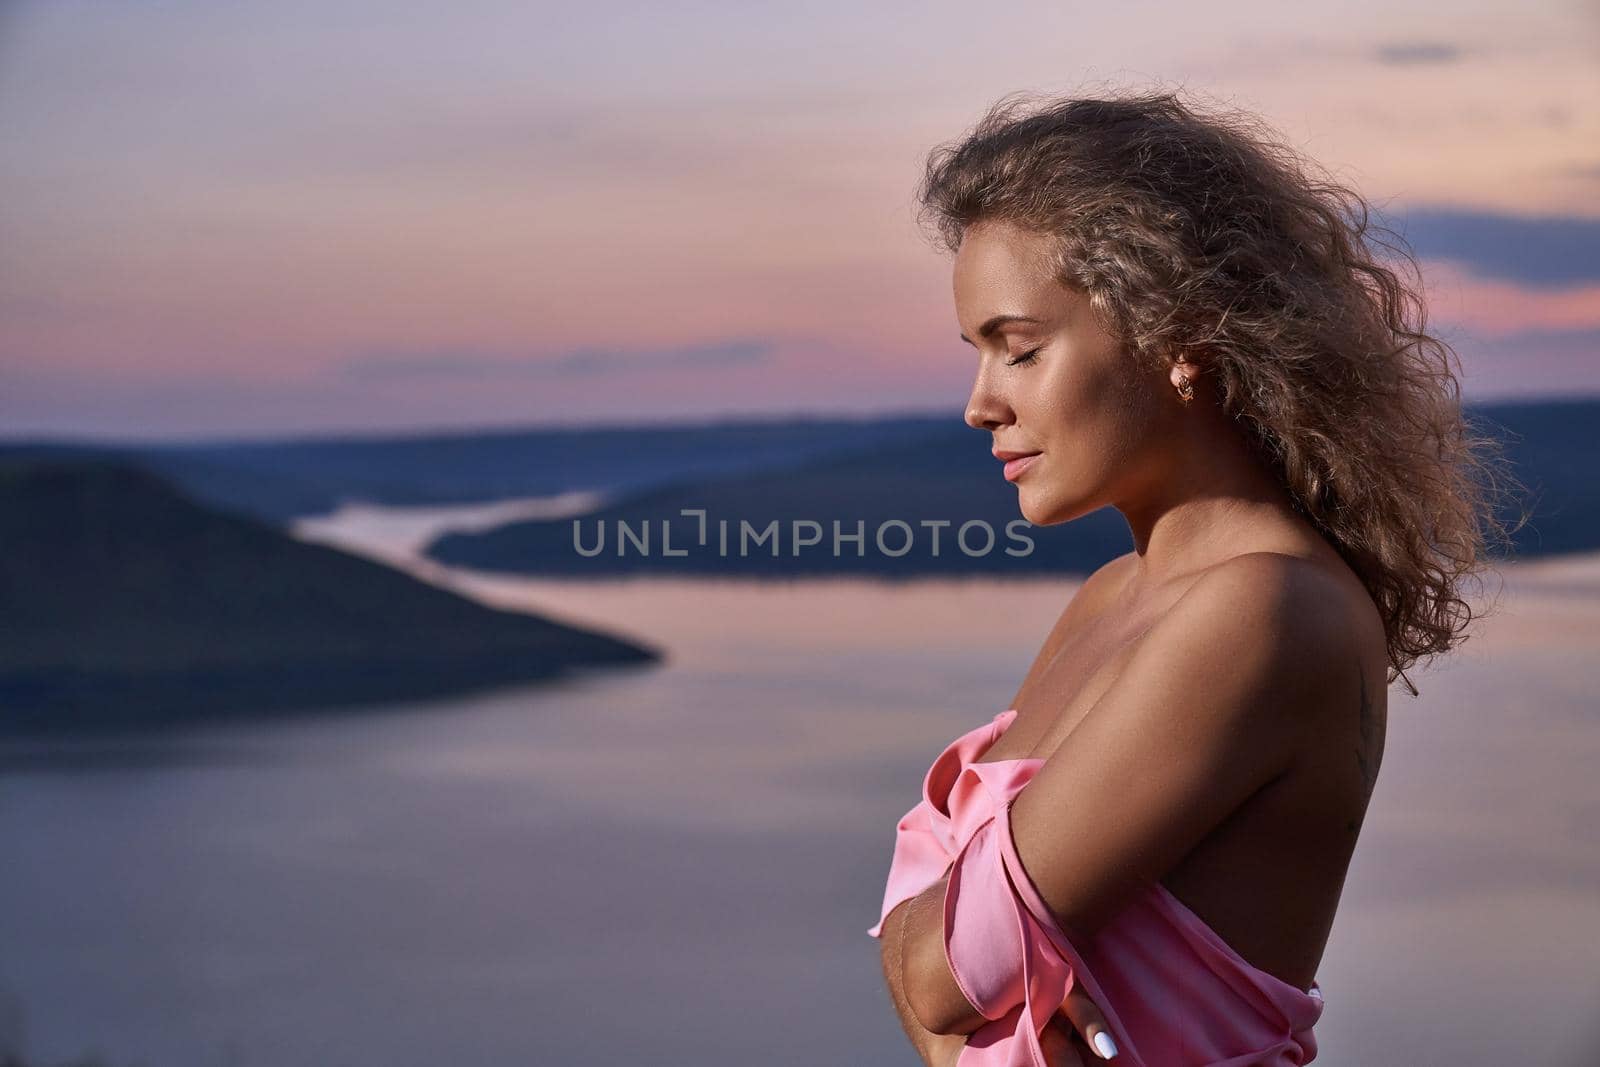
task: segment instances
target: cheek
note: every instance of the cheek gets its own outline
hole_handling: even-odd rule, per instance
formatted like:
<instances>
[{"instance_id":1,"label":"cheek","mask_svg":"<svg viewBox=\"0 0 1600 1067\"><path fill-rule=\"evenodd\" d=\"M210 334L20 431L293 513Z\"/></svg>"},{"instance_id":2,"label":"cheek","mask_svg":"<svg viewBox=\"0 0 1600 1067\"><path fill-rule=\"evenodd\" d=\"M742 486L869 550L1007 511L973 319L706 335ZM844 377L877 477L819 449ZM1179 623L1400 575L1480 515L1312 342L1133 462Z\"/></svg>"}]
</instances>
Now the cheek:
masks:
<instances>
[{"instance_id":1,"label":"cheek","mask_svg":"<svg viewBox=\"0 0 1600 1067\"><path fill-rule=\"evenodd\" d=\"M1033 416L1037 435L1031 439L1049 455L1048 472L1035 482L1034 489L1092 495L1118 478L1120 472L1137 463L1152 434L1147 396L1132 386L1122 368L1099 367L1062 374L1040 394Z\"/></svg>"},{"instance_id":2,"label":"cheek","mask_svg":"<svg viewBox=\"0 0 1600 1067\"><path fill-rule=\"evenodd\" d=\"M1042 439L1079 447L1108 443L1129 414L1126 382L1108 366L1067 359L1043 380L1032 401L1033 411Z\"/></svg>"},{"instance_id":3,"label":"cheek","mask_svg":"<svg viewBox=\"0 0 1600 1067\"><path fill-rule=\"evenodd\" d=\"M1051 372L1058 379L1054 386L1068 394L1093 399L1108 398L1124 389L1131 369L1131 361L1114 342L1100 334L1078 334L1063 340L1057 348L1059 357Z\"/></svg>"}]
</instances>

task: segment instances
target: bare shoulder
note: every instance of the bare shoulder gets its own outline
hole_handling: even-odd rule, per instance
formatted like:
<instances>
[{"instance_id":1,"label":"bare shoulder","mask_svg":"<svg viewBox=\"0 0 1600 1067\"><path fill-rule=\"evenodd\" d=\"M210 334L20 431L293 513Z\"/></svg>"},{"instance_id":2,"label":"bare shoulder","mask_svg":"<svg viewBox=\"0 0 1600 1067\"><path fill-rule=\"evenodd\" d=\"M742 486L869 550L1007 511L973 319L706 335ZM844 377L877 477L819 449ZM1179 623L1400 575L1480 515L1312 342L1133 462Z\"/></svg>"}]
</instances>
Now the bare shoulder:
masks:
<instances>
[{"instance_id":1,"label":"bare shoulder","mask_svg":"<svg viewBox=\"0 0 1600 1067\"><path fill-rule=\"evenodd\" d=\"M1251 552L1235 556L1209 569L1188 588L1158 627L1169 640L1175 630L1202 627L1215 635L1219 670L1253 671L1264 681L1271 678L1274 690L1290 697L1302 723L1325 721L1324 714L1348 721L1351 709L1359 705L1366 719L1375 700L1381 705L1386 654L1383 624L1376 607L1353 574L1318 560L1274 552Z\"/></svg>"},{"instance_id":2,"label":"bare shoulder","mask_svg":"<svg viewBox=\"0 0 1600 1067\"><path fill-rule=\"evenodd\" d=\"M1207 569L1177 600L1170 612L1189 622L1210 619L1237 639L1256 640L1303 668L1332 659L1360 657L1363 637L1369 637L1378 619L1374 605L1362 590L1352 589L1354 579L1319 561L1280 552L1244 552Z\"/></svg>"},{"instance_id":3,"label":"bare shoulder","mask_svg":"<svg viewBox=\"0 0 1600 1067\"><path fill-rule=\"evenodd\" d=\"M1187 591L1184 597L1197 596L1216 606L1228 604L1248 611L1253 618L1279 618L1286 623L1298 619L1303 626L1322 626L1331 631L1347 632L1353 627L1365 627L1369 620L1361 617L1364 611L1376 622L1375 607L1350 576L1319 560L1271 551L1255 551L1234 556L1208 569Z\"/></svg>"}]
</instances>

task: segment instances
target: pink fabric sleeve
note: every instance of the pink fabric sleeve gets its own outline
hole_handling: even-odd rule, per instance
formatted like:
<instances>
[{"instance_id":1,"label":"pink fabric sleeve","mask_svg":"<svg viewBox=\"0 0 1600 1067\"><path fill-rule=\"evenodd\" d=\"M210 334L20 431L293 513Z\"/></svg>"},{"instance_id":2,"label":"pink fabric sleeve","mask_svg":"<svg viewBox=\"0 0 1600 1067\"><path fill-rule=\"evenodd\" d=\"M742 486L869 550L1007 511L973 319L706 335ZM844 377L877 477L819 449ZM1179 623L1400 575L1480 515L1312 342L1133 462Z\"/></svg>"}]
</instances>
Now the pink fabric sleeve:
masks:
<instances>
[{"instance_id":1,"label":"pink fabric sleeve","mask_svg":"<svg viewBox=\"0 0 1600 1067\"><path fill-rule=\"evenodd\" d=\"M1073 965L1059 950L1038 919L1020 899L1014 883L1025 878L1011 838L1009 802L974 832L954 861L944 897L943 932L946 957L957 983L971 1004L990 1022L971 1035L957 1062L962 1067L1049 1067L1038 1037L1076 980Z\"/></svg>"},{"instance_id":2,"label":"pink fabric sleeve","mask_svg":"<svg viewBox=\"0 0 1600 1067\"><path fill-rule=\"evenodd\" d=\"M866 933L875 938L881 937L884 924L890 912L900 903L919 894L942 876L951 858L939 836L934 833L926 803L919 803L904 815L898 823L892 858L878 921Z\"/></svg>"}]
</instances>

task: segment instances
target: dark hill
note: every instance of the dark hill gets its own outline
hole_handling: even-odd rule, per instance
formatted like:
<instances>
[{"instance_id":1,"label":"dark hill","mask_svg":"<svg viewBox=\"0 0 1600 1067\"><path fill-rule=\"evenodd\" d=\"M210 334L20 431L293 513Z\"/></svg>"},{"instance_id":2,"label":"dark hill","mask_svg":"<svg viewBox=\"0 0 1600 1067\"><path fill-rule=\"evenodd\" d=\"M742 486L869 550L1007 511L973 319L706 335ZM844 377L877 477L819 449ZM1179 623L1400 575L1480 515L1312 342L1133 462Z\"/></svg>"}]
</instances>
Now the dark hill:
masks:
<instances>
[{"instance_id":1,"label":"dark hill","mask_svg":"<svg viewBox=\"0 0 1600 1067\"><path fill-rule=\"evenodd\" d=\"M917 434L850 452L803 458L789 464L713 478L684 479L622 496L577 520L577 544L573 519L519 521L485 531L447 533L428 546L427 555L443 563L492 571L596 578L621 574L732 576L788 579L845 574L895 579L937 575L1085 574L1132 547L1127 524L1109 507L1057 526L1034 527L1021 521L1016 488L1003 480L984 436L953 419L940 426L917 423ZM1498 503L1500 518L1513 530L1509 553L1519 558L1600 548L1600 483L1592 468L1600 403L1592 399L1469 407L1475 431L1496 439L1521 490L1509 485ZM791 534L795 522L813 522L822 529L822 544L798 546ZM758 533L778 522L778 554L768 541L738 540L742 522ZM832 538L836 521L842 534L865 533L864 551L843 538L836 556ZM973 522L966 551L955 540L955 531ZM692 511L706 511L707 544L699 545L700 521ZM932 535L935 522L947 522L936 547ZM1490 543L1490 555L1505 556L1508 546ZM728 524L727 552L721 543L721 522ZM1532 516L1526 526L1515 526L1523 509ZM663 530L669 531L671 554L663 550Z\"/></svg>"},{"instance_id":2,"label":"dark hill","mask_svg":"<svg viewBox=\"0 0 1600 1067\"><path fill-rule=\"evenodd\" d=\"M0 733L76 731L414 699L552 677L580 667L648 663L659 659L658 651L532 615L491 609L374 562L326 546L299 542L262 521L201 506L155 475L132 465L104 459L62 457L0 460Z\"/></svg>"}]
</instances>

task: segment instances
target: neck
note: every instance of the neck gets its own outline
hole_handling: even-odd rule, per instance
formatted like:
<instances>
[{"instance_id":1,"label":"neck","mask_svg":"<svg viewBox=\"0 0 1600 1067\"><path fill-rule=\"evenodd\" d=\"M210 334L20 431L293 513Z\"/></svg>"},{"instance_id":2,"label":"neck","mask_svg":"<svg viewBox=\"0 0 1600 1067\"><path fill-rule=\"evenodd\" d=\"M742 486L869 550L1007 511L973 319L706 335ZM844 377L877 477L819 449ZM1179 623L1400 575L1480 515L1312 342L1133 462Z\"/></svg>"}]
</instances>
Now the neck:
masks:
<instances>
[{"instance_id":1,"label":"neck","mask_svg":"<svg viewBox=\"0 0 1600 1067\"><path fill-rule=\"evenodd\" d=\"M1282 534L1305 522L1294 510L1291 494L1251 450L1241 430L1216 406L1201 411L1182 411L1170 431L1161 433L1162 449L1147 467L1156 472L1114 504L1130 526L1138 563L1132 579L1133 588L1146 588L1171 578L1196 571L1237 553L1250 544L1282 543Z\"/></svg>"}]
</instances>

